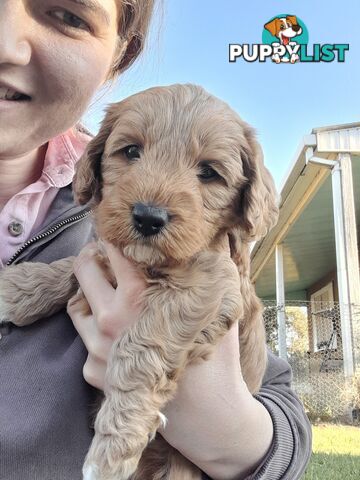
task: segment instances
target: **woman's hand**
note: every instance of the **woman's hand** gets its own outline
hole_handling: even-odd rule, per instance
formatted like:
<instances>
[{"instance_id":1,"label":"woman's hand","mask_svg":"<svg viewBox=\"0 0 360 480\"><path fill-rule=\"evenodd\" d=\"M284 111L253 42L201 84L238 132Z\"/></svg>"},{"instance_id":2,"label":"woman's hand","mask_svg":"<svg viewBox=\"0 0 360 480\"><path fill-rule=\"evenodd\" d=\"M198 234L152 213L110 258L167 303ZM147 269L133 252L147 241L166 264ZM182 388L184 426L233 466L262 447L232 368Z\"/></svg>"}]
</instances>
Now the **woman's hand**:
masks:
<instances>
[{"instance_id":1,"label":"woman's hand","mask_svg":"<svg viewBox=\"0 0 360 480\"><path fill-rule=\"evenodd\" d=\"M239 359L238 327L234 325L217 346L210 359L187 367L179 384L175 398L167 405L163 412L168 420L167 427L159 430L167 441L215 480L224 480L241 479L253 471L265 455L271 444L273 432L272 420L266 408L251 396L242 377ZM131 263L117 250L111 244L105 244L107 253L118 284L116 289L108 282L102 270L95 260L96 246L89 244L81 252L74 264L74 271L92 311L92 314L84 315L80 304L76 303L68 307L68 312L89 353L84 368L84 377L87 382L99 389L103 389L108 355L113 343L125 328L137 321L142 307L137 301L146 284Z\"/></svg>"},{"instance_id":2,"label":"woman's hand","mask_svg":"<svg viewBox=\"0 0 360 480\"><path fill-rule=\"evenodd\" d=\"M209 359L187 367L179 383L176 395L163 411L168 420L166 427L159 430L165 439L185 456L209 475L214 480L241 480L254 471L266 454L271 444L273 435L273 426L271 418L266 408L251 395L243 379L239 359L239 347L238 326L236 323L219 343Z\"/></svg>"},{"instance_id":3,"label":"woman's hand","mask_svg":"<svg viewBox=\"0 0 360 480\"><path fill-rule=\"evenodd\" d=\"M113 342L121 336L122 331L132 324L137 321L142 307L137 300L146 286L145 282L133 265L111 244L104 242L105 248L107 254L118 285L116 289L110 284L96 259L97 248L95 243L88 244L82 250L74 263L74 272L79 282L81 288L91 309L91 314L84 315L83 302L77 302L68 306L68 313L72 320L88 351L88 356L83 369L84 378L89 384L99 389L103 389L108 356Z\"/></svg>"}]
</instances>

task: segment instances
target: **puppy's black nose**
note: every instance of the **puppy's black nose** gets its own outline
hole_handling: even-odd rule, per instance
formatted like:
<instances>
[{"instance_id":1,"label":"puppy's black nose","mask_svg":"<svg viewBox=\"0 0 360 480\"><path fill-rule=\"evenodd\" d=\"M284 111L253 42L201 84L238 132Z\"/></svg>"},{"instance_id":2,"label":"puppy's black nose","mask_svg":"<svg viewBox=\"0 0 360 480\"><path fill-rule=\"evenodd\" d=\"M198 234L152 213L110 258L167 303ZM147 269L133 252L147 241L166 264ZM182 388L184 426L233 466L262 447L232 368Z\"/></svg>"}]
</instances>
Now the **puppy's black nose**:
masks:
<instances>
[{"instance_id":1,"label":"puppy's black nose","mask_svg":"<svg viewBox=\"0 0 360 480\"><path fill-rule=\"evenodd\" d=\"M133 208L132 214L133 218L133 222L135 229L145 237L157 234L169 221L169 217L166 209L145 204L141 203L136 203Z\"/></svg>"},{"instance_id":2,"label":"puppy's black nose","mask_svg":"<svg viewBox=\"0 0 360 480\"><path fill-rule=\"evenodd\" d=\"M300 25L292 25L292 27L293 31L298 32L300 29L301 28Z\"/></svg>"}]
</instances>

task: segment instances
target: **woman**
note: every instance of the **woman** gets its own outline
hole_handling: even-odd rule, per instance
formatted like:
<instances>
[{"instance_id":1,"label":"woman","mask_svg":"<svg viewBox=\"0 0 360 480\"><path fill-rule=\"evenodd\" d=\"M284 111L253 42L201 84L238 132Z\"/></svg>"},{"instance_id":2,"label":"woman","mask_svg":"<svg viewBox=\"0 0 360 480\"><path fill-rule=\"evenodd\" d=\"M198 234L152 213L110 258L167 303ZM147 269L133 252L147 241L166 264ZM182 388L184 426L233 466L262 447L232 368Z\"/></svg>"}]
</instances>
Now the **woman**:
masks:
<instances>
[{"instance_id":1,"label":"woman","mask_svg":"<svg viewBox=\"0 0 360 480\"><path fill-rule=\"evenodd\" d=\"M80 479L81 466L92 435L89 425L89 411L94 407L97 390L102 388L109 349L116 336L130 323L136 321L139 313L133 301L144 286L130 263L108 244L107 248L112 267L120 281L116 291L108 284L93 257L92 240L92 228L88 209L76 206L72 200L71 183L75 165L89 138L75 126L98 88L128 67L141 52L153 6L149 0L3 0L0 6L0 251L2 266L29 260L48 262L82 252L73 267L93 313L85 317L74 307L41 321L27 327L16 328L6 324L1 327L0 406L0 479ZM237 331L232 328L208 362L187 368L175 399L165 408L169 426L161 431L166 440L204 471L204 477L221 480L251 478L264 479L300 479L310 454L310 428L302 407L289 386L291 374L289 366L269 353L269 365L260 394L252 397L241 377Z\"/></svg>"}]
</instances>

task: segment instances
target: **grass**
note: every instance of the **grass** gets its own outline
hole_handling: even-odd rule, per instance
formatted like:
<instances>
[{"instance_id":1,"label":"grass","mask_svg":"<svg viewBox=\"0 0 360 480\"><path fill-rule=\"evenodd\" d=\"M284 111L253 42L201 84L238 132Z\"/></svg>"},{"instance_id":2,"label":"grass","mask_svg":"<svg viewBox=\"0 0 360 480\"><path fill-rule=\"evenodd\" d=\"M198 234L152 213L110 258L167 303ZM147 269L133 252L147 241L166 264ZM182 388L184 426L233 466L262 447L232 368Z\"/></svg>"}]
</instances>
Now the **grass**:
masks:
<instances>
[{"instance_id":1,"label":"grass","mask_svg":"<svg viewBox=\"0 0 360 480\"><path fill-rule=\"evenodd\" d=\"M360 427L326 424L313 426L313 453L312 458L304 476L302 480L358 480L360 477Z\"/></svg>"}]
</instances>

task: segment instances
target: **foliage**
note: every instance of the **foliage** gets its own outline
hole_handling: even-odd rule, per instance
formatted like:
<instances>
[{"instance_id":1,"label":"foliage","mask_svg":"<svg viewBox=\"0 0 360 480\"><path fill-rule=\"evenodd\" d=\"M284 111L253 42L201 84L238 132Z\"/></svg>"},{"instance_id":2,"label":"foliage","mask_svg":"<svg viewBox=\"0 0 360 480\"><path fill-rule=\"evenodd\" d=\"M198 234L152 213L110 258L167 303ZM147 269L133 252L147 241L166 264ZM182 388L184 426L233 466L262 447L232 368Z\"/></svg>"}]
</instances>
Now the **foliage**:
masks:
<instances>
[{"instance_id":1,"label":"foliage","mask_svg":"<svg viewBox=\"0 0 360 480\"><path fill-rule=\"evenodd\" d=\"M288 306L285 308L286 320L287 351L289 358L292 356L304 356L309 348L308 341L308 326L307 311L306 307L301 306ZM278 307L273 305L271 306L266 306L264 310L264 319L266 330L266 339L269 346L274 352L278 352L278 336L277 317Z\"/></svg>"}]
</instances>

